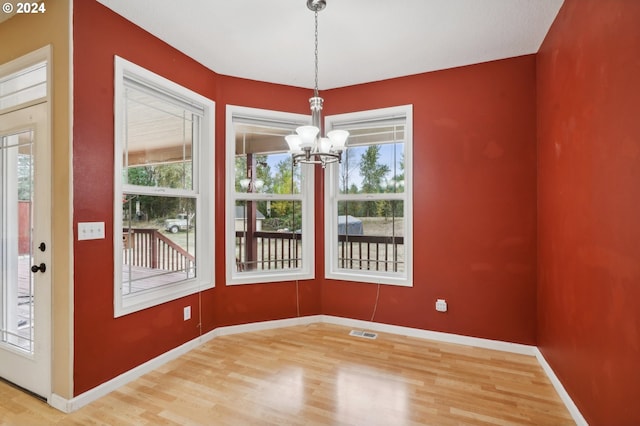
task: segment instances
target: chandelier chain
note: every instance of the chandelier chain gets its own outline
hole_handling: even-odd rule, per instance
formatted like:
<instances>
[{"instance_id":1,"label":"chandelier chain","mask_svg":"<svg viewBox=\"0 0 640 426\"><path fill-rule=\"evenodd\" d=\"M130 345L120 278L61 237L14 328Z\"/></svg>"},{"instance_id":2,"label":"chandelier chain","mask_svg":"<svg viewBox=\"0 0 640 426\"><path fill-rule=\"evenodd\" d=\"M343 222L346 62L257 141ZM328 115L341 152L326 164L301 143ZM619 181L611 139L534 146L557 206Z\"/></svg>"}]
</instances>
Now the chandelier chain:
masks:
<instances>
[{"instance_id":1,"label":"chandelier chain","mask_svg":"<svg viewBox=\"0 0 640 426\"><path fill-rule=\"evenodd\" d=\"M319 96L318 87L318 12L317 8L314 12L315 18L315 48L314 52L315 58L315 77L314 96L317 97Z\"/></svg>"},{"instance_id":2,"label":"chandelier chain","mask_svg":"<svg viewBox=\"0 0 640 426\"><path fill-rule=\"evenodd\" d=\"M307 0L307 8L314 12L315 27L314 38L314 53L315 65L314 96L309 101L311 112L311 125L299 126L296 130L296 134L287 135L285 139L288 144L292 157L292 165L302 164L320 164L323 168L328 164L341 162L342 154L346 147L346 140L349 135L347 130L335 129L323 136L322 115L323 99L319 96L318 81L319 68L318 51L318 26L318 13L326 7L326 0Z\"/></svg>"}]
</instances>

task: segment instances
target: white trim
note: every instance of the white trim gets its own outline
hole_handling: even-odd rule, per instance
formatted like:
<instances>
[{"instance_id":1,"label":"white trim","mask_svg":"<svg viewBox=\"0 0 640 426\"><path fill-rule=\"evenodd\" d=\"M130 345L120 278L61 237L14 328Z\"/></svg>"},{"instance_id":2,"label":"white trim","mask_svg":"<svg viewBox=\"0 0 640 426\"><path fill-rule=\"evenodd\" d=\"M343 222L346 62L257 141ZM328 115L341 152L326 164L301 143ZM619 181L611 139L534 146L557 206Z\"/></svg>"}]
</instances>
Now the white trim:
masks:
<instances>
[{"instance_id":1,"label":"white trim","mask_svg":"<svg viewBox=\"0 0 640 426\"><path fill-rule=\"evenodd\" d=\"M215 102L191 90L120 57L115 55L114 60L114 171L114 230L113 234L114 252L114 317L118 317L215 287L214 262L206 262L201 259L215 259L214 227L215 174L211 165L215 164ZM179 282L141 293L125 296L121 294L122 276L122 236L117 228L122 225L121 195L125 192L130 193L153 194L159 191L148 188L139 188L122 183L122 159L123 145L122 136L125 124L122 119L125 84L125 77L148 83L159 90L176 95L202 107L202 113L199 139L193 146L195 160L193 165L194 175L194 188L188 191L166 190L162 191L162 196L185 196L196 200L196 216L198 223L198 229L196 233L196 245L198 249L196 264L197 271L194 279Z\"/></svg>"},{"instance_id":2,"label":"white trim","mask_svg":"<svg viewBox=\"0 0 640 426\"><path fill-rule=\"evenodd\" d=\"M355 124L346 125L343 123L361 123L365 127L369 121L388 119L398 121L403 120L405 124L404 137L404 157L405 189L402 193L392 194L366 194L348 195L340 194L338 190L339 180L339 167L336 163L328 166L325 173L325 201L324 205L325 225L324 229L325 241L325 278L338 280L409 287L413 287L413 162L413 104L329 116L325 117L325 128L329 130L335 127L340 128L352 128ZM394 272L354 270L338 267L337 223L338 217L337 213L338 202L346 199L353 200L362 200L396 199L404 201L404 246L405 268L404 272Z\"/></svg>"},{"instance_id":3,"label":"white trim","mask_svg":"<svg viewBox=\"0 0 640 426\"><path fill-rule=\"evenodd\" d=\"M31 106L46 102L52 102L52 92L53 80L51 80L52 74L52 51L53 49L51 44L46 45L5 63L0 64L0 80L26 68L32 67L40 62L46 62L47 71L46 90L46 96L34 99L11 106L4 109L0 108L0 114L5 114Z\"/></svg>"},{"instance_id":4,"label":"white trim","mask_svg":"<svg viewBox=\"0 0 640 426\"><path fill-rule=\"evenodd\" d=\"M419 329L327 315L315 315L313 316L299 317L220 327L213 330L128 371L78 396L68 400L56 395L52 395L48 402L53 407L66 413L74 411L102 397L124 385L203 344L217 337L221 336L318 323L324 323L418 338L481 348L536 357L576 424L580 426L588 426L588 424L536 346L494 340Z\"/></svg>"},{"instance_id":5,"label":"white trim","mask_svg":"<svg viewBox=\"0 0 640 426\"><path fill-rule=\"evenodd\" d=\"M68 413L75 411L88 404L129 383L145 374L154 370L160 367L166 363L183 355L214 337L214 331L207 334L187 342L182 345L160 355L102 384L71 399L66 399L58 395L53 394L49 402L50 405L59 410Z\"/></svg>"},{"instance_id":6,"label":"white trim","mask_svg":"<svg viewBox=\"0 0 640 426\"><path fill-rule=\"evenodd\" d=\"M463 345L495 350L511 353L534 356L534 346L507 342L440 332L386 324L340 317L322 315L322 322L370 331L374 331L416 338Z\"/></svg>"},{"instance_id":7,"label":"white trim","mask_svg":"<svg viewBox=\"0 0 640 426\"><path fill-rule=\"evenodd\" d=\"M271 122L276 126L288 123L292 125L299 124L308 124L310 117L306 115L231 105L226 106L225 165L227 179L225 191L226 220L225 241L225 253L226 285L234 285L268 283L287 281L305 280L315 278L315 234L313 225L315 221L314 196L314 168L303 167L301 172L303 190L301 194L244 194L240 197L236 196L234 175L235 171L235 140L234 117L242 117L243 121L255 120L265 125ZM296 269L245 271L240 272L236 270L235 223L235 207L237 199L244 200L295 200L301 202L302 210L302 266Z\"/></svg>"},{"instance_id":8,"label":"white trim","mask_svg":"<svg viewBox=\"0 0 640 426\"><path fill-rule=\"evenodd\" d=\"M554 387L559 396L575 422L579 426L588 426L588 424L558 378L553 370L544 357L539 348L535 347L534 352L536 358Z\"/></svg>"},{"instance_id":9,"label":"white trim","mask_svg":"<svg viewBox=\"0 0 640 426\"><path fill-rule=\"evenodd\" d=\"M48 44L4 63L0 64L0 79L4 78L31 66L33 66L42 61L47 61L47 66L50 66L52 48L51 44ZM48 97L51 91L47 90L47 95ZM6 111L2 111L4 114Z\"/></svg>"},{"instance_id":10,"label":"white trim","mask_svg":"<svg viewBox=\"0 0 640 426\"><path fill-rule=\"evenodd\" d=\"M266 321L229 326L221 327L214 330L216 337L243 333L260 331L302 325L306 325L323 322L323 315L315 315L313 316L308 316Z\"/></svg>"},{"instance_id":11,"label":"white trim","mask_svg":"<svg viewBox=\"0 0 640 426\"><path fill-rule=\"evenodd\" d=\"M144 375L181 356L218 336L228 335L301 325L321 322L321 316L311 316L307 317L292 318L222 327L217 328L156 357L102 384L71 399L66 399L54 393L48 401L51 406L65 413L71 413Z\"/></svg>"},{"instance_id":12,"label":"white trim","mask_svg":"<svg viewBox=\"0 0 640 426\"><path fill-rule=\"evenodd\" d=\"M66 336L68 340L66 366L68 374L66 378L64 389L68 395L73 395L74 383L74 359L75 355L74 324L75 279L74 274L75 257L74 244L74 229L73 225L74 215L74 169L73 165L74 141L74 50L75 43L73 22L74 12L74 1L69 3L68 27L69 34L68 67L68 118L68 161L67 165L68 175L68 201L67 234L68 252L63 255L67 262L67 268L69 281L65 282L68 293L66 319L68 327ZM52 292L64 283L58 283L52 288ZM52 317L52 330L57 326ZM56 350L52 350L52 360L54 357ZM53 394L49 397L54 398L57 394ZM52 340L56 333L52 332ZM56 345L55 339L53 343L55 349ZM55 382L52 391L57 386ZM52 370L56 364L52 363Z\"/></svg>"}]
</instances>

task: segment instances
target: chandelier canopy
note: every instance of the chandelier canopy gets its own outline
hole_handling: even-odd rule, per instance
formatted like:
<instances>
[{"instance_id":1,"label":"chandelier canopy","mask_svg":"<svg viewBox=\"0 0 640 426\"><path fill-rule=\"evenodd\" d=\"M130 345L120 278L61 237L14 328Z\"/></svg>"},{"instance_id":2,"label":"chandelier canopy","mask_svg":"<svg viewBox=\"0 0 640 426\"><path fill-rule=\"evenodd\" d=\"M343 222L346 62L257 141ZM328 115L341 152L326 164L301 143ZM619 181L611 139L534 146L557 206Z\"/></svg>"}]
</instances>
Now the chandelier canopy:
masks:
<instances>
[{"instance_id":1,"label":"chandelier canopy","mask_svg":"<svg viewBox=\"0 0 640 426\"><path fill-rule=\"evenodd\" d=\"M318 87L318 12L326 8L326 0L307 0L307 8L314 12L315 22L315 48L314 52L315 62L315 77L314 96L309 99L312 118L312 125L297 127L296 133L285 137L292 155L294 165L299 163L310 164L321 164L323 168L330 163L341 162L341 157L346 145L349 132L345 130L334 130L327 133L326 137L322 136L321 112L323 105L323 99L319 96Z\"/></svg>"}]
</instances>

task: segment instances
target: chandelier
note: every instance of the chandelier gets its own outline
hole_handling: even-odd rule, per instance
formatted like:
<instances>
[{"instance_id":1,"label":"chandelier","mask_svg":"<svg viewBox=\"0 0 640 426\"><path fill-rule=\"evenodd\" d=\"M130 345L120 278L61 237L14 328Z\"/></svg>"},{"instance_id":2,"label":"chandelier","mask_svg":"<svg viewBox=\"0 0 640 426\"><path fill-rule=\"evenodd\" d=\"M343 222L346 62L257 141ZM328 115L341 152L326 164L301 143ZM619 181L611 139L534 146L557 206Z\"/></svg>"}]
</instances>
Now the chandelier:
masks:
<instances>
[{"instance_id":1,"label":"chandelier","mask_svg":"<svg viewBox=\"0 0 640 426\"><path fill-rule=\"evenodd\" d=\"M315 20L315 77L314 96L309 99L312 119L312 124L296 128L296 134L287 135L285 139L289 146L294 166L299 163L308 164L321 164L323 168L330 163L341 162L342 153L345 147L349 132L344 130L334 130L327 133L325 138L322 134L321 113L323 105L323 99L319 96L318 87L318 12L326 8L326 0L307 0L307 8L314 12Z\"/></svg>"}]
</instances>

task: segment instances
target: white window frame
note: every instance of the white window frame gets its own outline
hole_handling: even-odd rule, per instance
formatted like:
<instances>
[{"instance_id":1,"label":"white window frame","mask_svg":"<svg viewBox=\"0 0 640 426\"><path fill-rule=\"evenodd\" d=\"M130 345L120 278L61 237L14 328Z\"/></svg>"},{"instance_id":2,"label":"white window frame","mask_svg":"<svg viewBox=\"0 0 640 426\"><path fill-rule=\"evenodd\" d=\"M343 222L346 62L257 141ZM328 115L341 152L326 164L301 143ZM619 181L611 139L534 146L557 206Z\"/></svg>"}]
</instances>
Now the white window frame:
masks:
<instances>
[{"instance_id":1,"label":"white window frame","mask_svg":"<svg viewBox=\"0 0 640 426\"><path fill-rule=\"evenodd\" d=\"M291 126L293 130L297 126L310 124L310 117L306 115L231 105L227 105L226 114L226 201L226 285L232 285L263 283L315 279L314 246L314 167L301 165L301 194L273 195L261 193L251 194L244 193L240 198L236 196L234 179L236 147L235 142L234 117L241 117L245 120L254 120L258 123L286 124ZM245 200L250 199L260 200L272 198L301 201L302 207L302 266L296 269L280 270L238 271L236 266L235 245L235 205L238 198Z\"/></svg>"},{"instance_id":2,"label":"white window frame","mask_svg":"<svg viewBox=\"0 0 640 426\"><path fill-rule=\"evenodd\" d=\"M413 172L412 164L413 131L413 112L412 105L399 106L330 116L325 117L325 129L329 131L337 126L345 127L362 125L366 126L368 122L381 121L401 117L405 118L404 157L405 190L401 193L393 194L360 194L356 196L359 201L372 201L393 198L404 201L404 237L405 267L403 272L368 271L339 268L338 263L338 202L347 199L353 199L353 195L346 198L339 193L339 165L334 163L326 167L325 175L325 277L329 279L411 287L413 283Z\"/></svg>"},{"instance_id":3,"label":"white window frame","mask_svg":"<svg viewBox=\"0 0 640 426\"><path fill-rule=\"evenodd\" d=\"M115 81L114 106L115 120L114 195L114 317L122 316L205 290L214 287L215 246L214 241L214 164L214 123L215 103L211 100L122 58L115 56ZM194 191L176 190L169 194L165 188L149 188L124 184L122 180L123 167L122 163L124 144L125 125L124 121L125 76L156 90L160 96L164 93L193 103L203 110L199 140L194 142L193 155ZM165 195L180 196L185 195L196 199L197 211L196 243L197 253L195 278L128 295L122 295L122 285L123 241L121 231L123 227L122 208L122 196L124 192L145 195Z\"/></svg>"}]
</instances>

